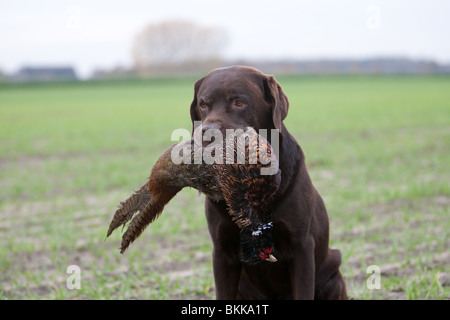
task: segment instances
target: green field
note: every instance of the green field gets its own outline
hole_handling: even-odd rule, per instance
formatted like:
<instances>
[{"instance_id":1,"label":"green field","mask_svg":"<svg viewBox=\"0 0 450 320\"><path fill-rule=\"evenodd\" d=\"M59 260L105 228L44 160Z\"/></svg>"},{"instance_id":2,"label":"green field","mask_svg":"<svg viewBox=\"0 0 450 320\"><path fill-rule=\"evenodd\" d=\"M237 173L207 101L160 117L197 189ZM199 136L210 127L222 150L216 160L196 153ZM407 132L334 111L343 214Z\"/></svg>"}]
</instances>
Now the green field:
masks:
<instances>
[{"instance_id":1,"label":"green field","mask_svg":"<svg viewBox=\"0 0 450 320\"><path fill-rule=\"evenodd\" d=\"M145 182L156 159L172 142L169 137L175 128L190 129L189 106L193 96L193 78L118 82L87 82L60 84L0 85L0 299L211 299L215 296L211 262L212 247L207 230L203 207L203 197L194 190L184 190L168 205L160 218L152 224L124 255L119 254L120 231L105 240L107 228L118 203ZM450 201L450 77L356 77L278 77L279 81L290 100L291 107L285 124L302 146L313 182L325 200L329 212L331 246L340 249L343 255L342 272L346 280L349 296L355 299L450 299L449 211ZM381 270L381 289L368 289L366 268L376 264ZM69 290L65 282L71 275L66 272L69 265L77 265L80 269L81 288Z\"/></svg>"}]
</instances>

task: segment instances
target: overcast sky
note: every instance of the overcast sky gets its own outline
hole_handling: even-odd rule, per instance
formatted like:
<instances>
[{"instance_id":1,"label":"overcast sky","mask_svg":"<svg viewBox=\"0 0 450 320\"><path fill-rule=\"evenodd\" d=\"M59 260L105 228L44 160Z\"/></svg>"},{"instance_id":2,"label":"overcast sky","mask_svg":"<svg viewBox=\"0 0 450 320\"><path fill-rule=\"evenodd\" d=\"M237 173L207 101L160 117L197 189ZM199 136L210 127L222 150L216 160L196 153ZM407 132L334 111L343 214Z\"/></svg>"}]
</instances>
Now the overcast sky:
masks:
<instances>
[{"instance_id":1,"label":"overcast sky","mask_svg":"<svg viewBox=\"0 0 450 320\"><path fill-rule=\"evenodd\" d=\"M326 58L357 58L387 56L404 56L412 58L433 59L439 62L450 63L450 1L446 0L311 0L307 1L281 0L227 0L223 1L185 0L140 1L136 0L117 1L93 0L31 0L0 0L0 70L12 73L24 65L73 65L80 76L86 77L96 68L110 68L118 65L130 66L132 62L130 53L134 35L147 24L172 19L188 20L204 26L220 27L228 33L229 41L224 53L225 58L305 58L309 59Z\"/></svg>"}]
</instances>

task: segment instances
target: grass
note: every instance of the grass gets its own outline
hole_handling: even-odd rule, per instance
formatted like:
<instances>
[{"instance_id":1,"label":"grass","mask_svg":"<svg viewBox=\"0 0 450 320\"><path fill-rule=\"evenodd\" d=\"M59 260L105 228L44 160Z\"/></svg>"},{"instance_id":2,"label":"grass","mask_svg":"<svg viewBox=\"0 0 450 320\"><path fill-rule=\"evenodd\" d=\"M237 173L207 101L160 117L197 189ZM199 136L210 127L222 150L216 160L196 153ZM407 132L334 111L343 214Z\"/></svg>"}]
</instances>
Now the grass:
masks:
<instances>
[{"instance_id":1,"label":"grass","mask_svg":"<svg viewBox=\"0 0 450 320\"><path fill-rule=\"evenodd\" d=\"M108 224L117 204L145 181L155 160L171 144L170 135L176 127L190 130L189 107L193 94L193 79L176 79L120 82L14 85L0 85L0 299L210 299L215 297L211 263L211 245L204 216L203 199L195 190L183 190L166 208L162 216L146 230L124 255L119 255L120 231L104 241ZM291 106L285 125L302 145L313 182L325 200L329 212L331 246L341 249L343 256L342 271L347 283L349 295L356 299L449 299L449 232L450 176L448 168L450 161L450 79L446 77L278 77ZM366 286L366 268L371 265L379 265L381 270L381 289L369 290ZM69 290L66 285L68 265L77 264L81 270L81 290Z\"/></svg>"}]
</instances>

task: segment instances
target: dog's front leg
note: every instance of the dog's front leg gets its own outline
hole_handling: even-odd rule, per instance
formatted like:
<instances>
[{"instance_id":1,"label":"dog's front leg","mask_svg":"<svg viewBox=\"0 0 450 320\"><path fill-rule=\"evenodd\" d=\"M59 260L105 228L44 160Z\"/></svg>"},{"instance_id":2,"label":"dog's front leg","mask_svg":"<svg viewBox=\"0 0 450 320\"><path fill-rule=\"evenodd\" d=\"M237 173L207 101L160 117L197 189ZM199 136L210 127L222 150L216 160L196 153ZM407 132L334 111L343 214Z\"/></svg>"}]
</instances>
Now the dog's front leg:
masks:
<instances>
[{"instance_id":1,"label":"dog's front leg","mask_svg":"<svg viewBox=\"0 0 450 320\"><path fill-rule=\"evenodd\" d=\"M313 241L308 241L307 243L303 243L300 250L296 252L293 262L289 268L293 299L298 300L314 300L315 276L315 272L314 249Z\"/></svg>"},{"instance_id":2,"label":"dog's front leg","mask_svg":"<svg viewBox=\"0 0 450 320\"><path fill-rule=\"evenodd\" d=\"M215 284L216 295L216 299L221 300L235 300L237 297L237 290L238 288L241 270L241 266L238 259L232 259L228 256L224 255L224 250L215 247L213 251L213 269Z\"/></svg>"},{"instance_id":3,"label":"dog's front leg","mask_svg":"<svg viewBox=\"0 0 450 320\"><path fill-rule=\"evenodd\" d=\"M240 278L241 266L239 253L240 243L239 232L236 225L230 219L225 202L221 202L217 203L207 198L205 205L206 217L208 222L208 226L213 244L213 271L215 283L216 299L224 300L229 299L233 300L237 298L237 292Z\"/></svg>"}]
</instances>

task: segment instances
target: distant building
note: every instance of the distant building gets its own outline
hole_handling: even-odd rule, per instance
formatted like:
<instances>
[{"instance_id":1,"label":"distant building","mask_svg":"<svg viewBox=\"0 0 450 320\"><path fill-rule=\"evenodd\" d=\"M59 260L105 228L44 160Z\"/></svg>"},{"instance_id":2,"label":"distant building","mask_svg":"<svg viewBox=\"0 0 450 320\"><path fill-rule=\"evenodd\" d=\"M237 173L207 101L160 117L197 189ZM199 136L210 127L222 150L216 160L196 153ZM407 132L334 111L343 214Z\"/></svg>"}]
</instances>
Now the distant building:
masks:
<instances>
[{"instance_id":1,"label":"distant building","mask_svg":"<svg viewBox=\"0 0 450 320\"><path fill-rule=\"evenodd\" d=\"M23 67L13 76L13 80L21 82L58 81L73 81L77 80L76 75L72 67Z\"/></svg>"}]
</instances>

